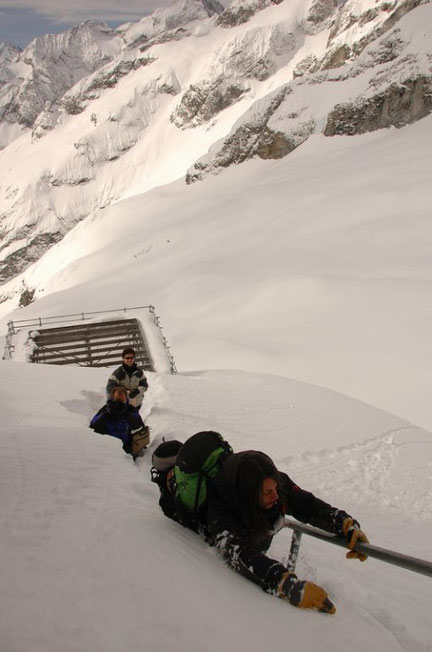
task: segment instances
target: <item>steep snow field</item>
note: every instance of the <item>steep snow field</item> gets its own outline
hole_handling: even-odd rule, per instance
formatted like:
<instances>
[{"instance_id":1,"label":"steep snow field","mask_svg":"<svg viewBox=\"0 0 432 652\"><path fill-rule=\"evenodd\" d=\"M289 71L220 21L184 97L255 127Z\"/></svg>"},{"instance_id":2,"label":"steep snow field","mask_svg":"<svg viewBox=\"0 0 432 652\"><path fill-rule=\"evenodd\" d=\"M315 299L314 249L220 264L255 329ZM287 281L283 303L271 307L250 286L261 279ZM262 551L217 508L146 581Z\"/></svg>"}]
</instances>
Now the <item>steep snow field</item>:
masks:
<instances>
[{"instance_id":1,"label":"steep snow field","mask_svg":"<svg viewBox=\"0 0 432 652\"><path fill-rule=\"evenodd\" d=\"M390 129L352 138L314 136L284 160L268 162L253 161L189 187L182 180L133 197L98 212L80 224L25 274L26 286L36 289L35 303L14 313L11 300L0 304L1 328L5 333L7 320L122 308L151 303L155 305L180 370L223 368L259 370L329 387L365 401L432 430L431 376L432 362L430 335L432 330L430 218L431 194L430 184L432 115L402 130ZM3 287L20 293L22 276Z\"/></svg>"},{"instance_id":2,"label":"steep snow field","mask_svg":"<svg viewBox=\"0 0 432 652\"><path fill-rule=\"evenodd\" d=\"M218 651L222 649L255 652L280 649L333 651L424 652L430 650L431 580L425 577L371 559L364 563L345 560L344 550L304 537L298 567L298 575L324 585L337 605L336 616L300 611L267 594L226 567L218 555L197 536L165 518L159 510L157 487L149 483L150 453L163 436L183 439L201 429L214 428L223 433L236 450L255 448L268 452L300 485L357 516L373 543L419 557L431 559L431 434L386 413L337 393L274 376L231 371L193 372L179 376L149 374L150 387L144 411L154 439L145 457L134 464L113 438L96 435L87 426L90 417L103 401L107 371L4 362L0 366L1 423L0 428L0 512L1 520L0 623L2 652L127 652ZM289 549L289 534L281 531L273 543L270 555L283 561Z\"/></svg>"}]
</instances>

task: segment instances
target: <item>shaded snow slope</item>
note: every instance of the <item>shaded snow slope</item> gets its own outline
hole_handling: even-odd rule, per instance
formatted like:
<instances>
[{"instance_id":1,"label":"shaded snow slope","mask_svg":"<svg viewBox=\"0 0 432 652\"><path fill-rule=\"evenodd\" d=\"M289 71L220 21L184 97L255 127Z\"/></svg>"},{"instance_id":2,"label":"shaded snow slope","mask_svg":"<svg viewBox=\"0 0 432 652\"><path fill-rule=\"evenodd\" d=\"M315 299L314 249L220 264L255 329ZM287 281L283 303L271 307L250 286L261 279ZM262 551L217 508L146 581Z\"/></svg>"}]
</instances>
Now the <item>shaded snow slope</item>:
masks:
<instances>
[{"instance_id":1,"label":"shaded snow slope","mask_svg":"<svg viewBox=\"0 0 432 652\"><path fill-rule=\"evenodd\" d=\"M432 429L430 332L432 328L431 295L432 276L429 232L431 156L429 142L432 120L431 116L403 130L389 130L351 138L314 136L287 158L276 162L252 161L225 174L188 187L179 182L124 201L96 213L71 232L25 274L3 288L12 298L0 305L4 332L7 320L122 308L151 303L157 308L179 370L213 368L258 369L337 389ZM35 290L36 301L25 309L9 313L16 306L23 284Z\"/></svg>"},{"instance_id":2,"label":"shaded snow slope","mask_svg":"<svg viewBox=\"0 0 432 652\"><path fill-rule=\"evenodd\" d=\"M257 651L285 647L326 652L342 649L360 652L367 648L380 652L425 652L430 649L430 579L371 559L363 564L345 560L343 550L304 537L297 574L323 584L338 607L335 617L297 610L269 595L231 571L199 537L165 518L157 506L158 490L149 480L150 451L135 465L115 439L96 435L86 425L103 400L107 371L10 363L0 363L1 424L0 429L0 508L1 522L0 621L3 651L63 652L216 651L221 649ZM196 372L176 377L151 374L144 412L152 430L152 450L163 436L184 438L201 429L213 428L221 431L238 451L250 447L268 452L299 484L357 516L373 543L419 557L431 558L431 434L386 413L330 391L268 375L222 372ZM285 560L289 546L289 535L285 532L278 534L270 551L274 559Z\"/></svg>"}]
</instances>

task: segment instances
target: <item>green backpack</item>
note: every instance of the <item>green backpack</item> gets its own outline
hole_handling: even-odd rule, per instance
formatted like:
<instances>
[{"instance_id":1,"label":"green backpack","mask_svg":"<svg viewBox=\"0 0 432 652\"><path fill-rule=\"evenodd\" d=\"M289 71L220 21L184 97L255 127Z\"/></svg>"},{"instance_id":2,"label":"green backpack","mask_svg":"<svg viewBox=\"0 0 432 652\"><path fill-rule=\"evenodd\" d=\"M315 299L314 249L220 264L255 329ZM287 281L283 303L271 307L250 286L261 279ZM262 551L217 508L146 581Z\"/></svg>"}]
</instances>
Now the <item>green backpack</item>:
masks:
<instances>
[{"instance_id":1,"label":"green backpack","mask_svg":"<svg viewBox=\"0 0 432 652\"><path fill-rule=\"evenodd\" d=\"M202 431L189 438L181 448L176 459L175 472L176 497L180 505L193 512L198 512L205 502L207 497L207 488L208 482L215 478L222 462L227 456L233 453L231 446L222 437L219 433L211 431Z\"/></svg>"}]
</instances>

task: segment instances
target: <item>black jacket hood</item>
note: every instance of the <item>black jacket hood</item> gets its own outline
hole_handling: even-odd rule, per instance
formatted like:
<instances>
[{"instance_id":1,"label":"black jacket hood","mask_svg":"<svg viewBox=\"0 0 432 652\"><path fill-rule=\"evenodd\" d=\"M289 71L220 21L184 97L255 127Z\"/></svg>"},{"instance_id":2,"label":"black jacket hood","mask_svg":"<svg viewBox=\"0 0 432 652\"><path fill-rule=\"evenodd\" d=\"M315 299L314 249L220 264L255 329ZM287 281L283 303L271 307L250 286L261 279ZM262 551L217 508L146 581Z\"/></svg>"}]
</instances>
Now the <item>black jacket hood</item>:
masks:
<instances>
[{"instance_id":1,"label":"black jacket hood","mask_svg":"<svg viewBox=\"0 0 432 652\"><path fill-rule=\"evenodd\" d=\"M219 496L230 509L243 519L244 515L244 509L241 503L239 493L239 481L240 471L244 462L254 456L262 456L271 462L270 458L266 454L259 451L249 450L229 455L223 462L219 472L215 480L215 483Z\"/></svg>"}]
</instances>

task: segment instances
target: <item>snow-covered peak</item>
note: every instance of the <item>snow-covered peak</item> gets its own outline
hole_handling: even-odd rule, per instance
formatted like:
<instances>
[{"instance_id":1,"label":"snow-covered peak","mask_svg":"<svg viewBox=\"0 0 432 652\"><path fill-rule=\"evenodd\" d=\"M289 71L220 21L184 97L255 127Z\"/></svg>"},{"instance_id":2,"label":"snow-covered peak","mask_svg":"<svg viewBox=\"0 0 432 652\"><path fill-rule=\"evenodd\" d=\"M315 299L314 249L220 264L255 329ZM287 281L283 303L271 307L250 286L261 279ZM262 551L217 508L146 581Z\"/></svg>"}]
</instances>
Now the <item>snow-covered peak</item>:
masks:
<instances>
[{"instance_id":1,"label":"snow-covered peak","mask_svg":"<svg viewBox=\"0 0 432 652\"><path fill-rule=\"evenodd\" d=\"M17 46L11 43L5 42L7 43L0 43L0 66L11 63L11 62L22 50Z\"/></svg>"},{"instance_id":2,"label":"snow-covered peak","mask_svg":"<svg viewBox=\"0 0 432 652\"><path fill-rule=\"evenodd\" d=\"M61 63L69 57L79 59L90 70L99 65L101 61L118 53L119 47L114 38L114 31L104 23L88 20L63 32L40 36L33 39L20 55L20 60L36 68L42 65L43 59L55 58L56 63Z\"/></svg>"},{"instance_id":3,"label":"snow-covered peak","mask_svg":"<svg viewBox=\"0 0 432 652\"><path fill-rule=\"evenodd\" d=\"M3 64L3 77L5 82L0 91L0 117L4 123L10 127L9 131L3 129L0 147L4 147L17 135L15 125L19 125L22 131L32 126L47 102L53 103L79 80L88 75L118 54L123 44L122 39L103 23L85 22L60 34L50 34L35 38L19 55Z\"/></svg>"},{"instance_id":4,"label":"snow-covered peak","mask_svg":"<svg viewBox=\"0 0 432 652\"><path fill-rule=\"evenodd\" d=\"M150 15L143 18L135 24L129 24L118 29L122 33L126 43L131 47L149 48L153 43L182 38L191 33L187 28L197 21L205 20L215 13L222 11L223 7L205 0L175 0L169 6L157 9Z\"/></svg>"}]
</instances>

